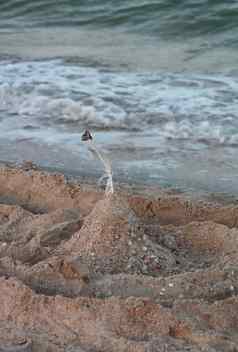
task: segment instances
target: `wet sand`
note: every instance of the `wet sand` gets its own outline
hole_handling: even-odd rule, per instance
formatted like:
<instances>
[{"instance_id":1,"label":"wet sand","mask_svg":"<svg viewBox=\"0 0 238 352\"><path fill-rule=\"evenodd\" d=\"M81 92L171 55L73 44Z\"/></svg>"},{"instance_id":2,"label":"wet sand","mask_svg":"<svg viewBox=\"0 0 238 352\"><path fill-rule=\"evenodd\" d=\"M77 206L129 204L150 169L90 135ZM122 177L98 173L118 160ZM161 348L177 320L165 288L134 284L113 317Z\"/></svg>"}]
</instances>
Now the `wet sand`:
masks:
<instances>
[{"instance_id":1,"label":"wet sand","mask_svg":"<svg viewBox=\"0 0 238 352\"><path fill-rule=\"evenodd\" d=\"M0 166L0 351L85 351L106 352L219 351L237 351L238 341L238 280L237 260L238 248L238 207L235 203L220 199L210 198L210 202L171 192L118 185L114 195L107 197L96 186L65 179L63 175L42 171L30 163L25 163L22 167Z\"/></svg>"}]
</instances>

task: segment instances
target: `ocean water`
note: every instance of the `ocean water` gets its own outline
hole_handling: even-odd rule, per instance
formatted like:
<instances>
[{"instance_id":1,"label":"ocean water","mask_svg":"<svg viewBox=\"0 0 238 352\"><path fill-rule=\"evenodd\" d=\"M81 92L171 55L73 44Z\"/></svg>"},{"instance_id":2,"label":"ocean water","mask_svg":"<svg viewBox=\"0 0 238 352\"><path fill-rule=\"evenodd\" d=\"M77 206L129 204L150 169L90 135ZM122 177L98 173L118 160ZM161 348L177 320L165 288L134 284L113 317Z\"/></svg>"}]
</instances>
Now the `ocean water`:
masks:
<instances>
[{"instance_id":1,"label":"ocean water","mask_svg":"<svg viewBox=\"0 0 238 352\"><path fill-rule=\"evenodd\" d=\"M221 192L238 195L238 1L170 0L135 0L131 1L99 0L75 1L57 0L0 0L0 160L20 162L29 158L43 166L66 170L85 175L98 175L102 172L100 164L90 156L80 137L86 127L90 129L98 146L112 162L115 179L125 182L136 182L188 190L211 192Z\"/></svg>"}]
</instances>

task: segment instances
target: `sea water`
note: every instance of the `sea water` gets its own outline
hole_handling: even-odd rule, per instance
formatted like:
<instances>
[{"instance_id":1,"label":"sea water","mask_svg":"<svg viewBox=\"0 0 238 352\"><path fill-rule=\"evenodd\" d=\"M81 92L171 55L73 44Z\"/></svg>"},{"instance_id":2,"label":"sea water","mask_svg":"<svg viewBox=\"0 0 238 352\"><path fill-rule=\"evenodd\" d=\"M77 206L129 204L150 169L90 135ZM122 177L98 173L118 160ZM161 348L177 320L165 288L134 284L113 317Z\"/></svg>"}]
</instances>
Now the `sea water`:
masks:
<instances>
[{"instance_id":1,"label":"sea water","mask_svg":"<svg viewBox=\"0 0 238 352\"><path fill-rule=\"evenodd\" d=\"M115 178L124 182L136 182L176 188L228 193L237 195L238 161L238 44L238 3L234 1L140 1L117 1L113 0L95 1L12 0L0 2L0 160L19 162L29 158L42 166L72 171L85 176L100 173L100 164L91 157L81 140L81 135L86 127L92 132L95 142L112 162Z\"/></svg>"}]
</instances>

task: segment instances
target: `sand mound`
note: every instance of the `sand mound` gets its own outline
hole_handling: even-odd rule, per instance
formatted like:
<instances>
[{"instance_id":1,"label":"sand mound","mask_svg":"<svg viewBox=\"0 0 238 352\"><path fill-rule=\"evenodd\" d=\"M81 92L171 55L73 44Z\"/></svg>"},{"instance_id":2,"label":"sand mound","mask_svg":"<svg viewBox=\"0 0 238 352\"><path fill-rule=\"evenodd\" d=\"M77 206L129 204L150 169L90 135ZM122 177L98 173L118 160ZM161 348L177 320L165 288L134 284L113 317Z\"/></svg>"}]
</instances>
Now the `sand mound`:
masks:
<instances>
[{"instance_id":1,"label":"sand mound","mask_svg":"<svg viewBox=\"0 0 238 352\"><path fill-rule=\"evenodd\" d=\"M76 183L69 183L63 175L59 174L52 174L29 168L0 167L0 192L1 198L4 203L17 204L34 212L44 212L54 210L61 208L75 208L80 209L82 214L86 214L90 212L96 201L102 196L95 191L85 190Z\"/></svg>"},{"instance_id":2,"label":"sand mound","mask_svg":"<svg viewBox=\"0 0 238 352\"><path fill-rule=\"evenodd\" d=\"M125 200L117 196L111 196L99 201L95 206L91 213L87 216L81 229L66 243L64 247L69 253L77 255L81 257L83 262L86 262L94 271L102 273L120 273L120 272L153 274L156 275L160 274L162 268L165 270L175 265L175 259L171 253L167 250L151 240L145 233L143 224L138 219Z\"/></svg>"},{"instance_id":3,"label":"sand mound","mask_svg":"<svg viewBox=\"0 0 238 352\"><path fill-rule=\"evenodd\" d=\"M0 330L0 351L16 351L121 352L204 351L208 352L223 351L233 352L237 350L238 342L237 296L238 292L238 252L237 207L191 202L179 197L165 195L153 200L121 193L105 198L103 194L66 181L63 176L49 174L28 167L23 169L5 168L0 169Z\"/></svg>"},{"instance_id":4,"label":"sand mound","mask_svg":"<svg viewBox=\"0 0 238 352\"><path fill-rule=\"evenodd\" d=\"M37 333L41 335L54 336L54 340L61 349L73 343L87 349L98 351L160 351L162 346L158 343L178 348L186 347L190 343L197 345L189 347L191 351L211 351L220 342L224 352L236 347L231 336L236 334L238 324L237 313L238 303L237 298L231 298L211 305L197 301L177 301L172 309L164 308L150 300L132 297L125 299L112 297L105 300L89 298L83 298L69 299L61 296L49 297L34 294L30 289L13 279L0 279L0 289L2 303L0 307L1 320L14 321L16 328L25 330L33 336ZM225 333L228 329L230 333L230 339ZM178 339L185 340L180 342Z\"/></svg>"},{"instance_id":5,"label":"sand mound","mask_svg":"<svg viewBox=\"0 0 238 352\"><path fill-rule=\"evenodd\" d=\"M139 196L133 196L129 198L129 203L131 207L140 218L147 219L159 219L160 224L164 224L184 225L194 221L213 221L217 223L223 224L229 227L238 227L238 206L231 205L225 206L217 204L211 204L203 202L193 202L182 197L174 196L166 196L155 199L149 199Z\"/></svg>"},{"instance_id":6,"label":"sand mound","mask_svg":"<svg viewBox=\"0 0 238 352\"><path fill-rule=\"evenodd\" d=\"M59 344L63 341L66 343L71 343L79 337L82 345L104 351L124 351L131 348L132 351L140 350L144 350L143 342L156 335L167 335L171 327L175 327L176 323L173 316L169 311L154 303L149 301L138 299L132 299L122 300L119 298L111 298L105 301L95 299L79 298L73 300L58 296L52 298L44 296L34 295L32 291L18 282L12 279L6 280L2 279L0 282L0 291L3 298L2 304L0 308L1 320L13 320L18 328L24 328L28 330L38 330L49 335L55 337Z\"/></svg>"},{"instance_id":7,"label":"sand mound","mask_svg":"<svg viewBox=\"0 0 238 352\"><path fill-rule=\"evenodd\" d=\"M73 233L79 229L82 223L79 211L75 211L74 209L62 209L54 211L48 214L38 215L33 214L17 206L0 205L0 238L1 242L0 251L0 257L9 256L24 263L29 263L33 264L43 259L49 255L50 250L59 244L64 240L70 238Z\"/></svg>"}]
</instances>

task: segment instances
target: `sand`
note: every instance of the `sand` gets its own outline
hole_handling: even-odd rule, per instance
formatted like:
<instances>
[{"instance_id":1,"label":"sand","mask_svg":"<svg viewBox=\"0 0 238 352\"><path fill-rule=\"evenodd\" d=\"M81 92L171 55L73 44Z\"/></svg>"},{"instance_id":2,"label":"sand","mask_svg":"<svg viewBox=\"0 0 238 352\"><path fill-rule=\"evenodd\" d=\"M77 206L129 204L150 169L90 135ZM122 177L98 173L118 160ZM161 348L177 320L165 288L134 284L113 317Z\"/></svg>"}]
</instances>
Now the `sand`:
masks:
<instances>
[{"instance_id":1,"label":"sand","mask_svg":"<svg viewBox=\"0 0 238 352\"><path fill-rule=\"evenodd\" d=\"M182 194L178 195L161 191L153 195L145 190L127 192L129 187L119 187L113 196L105 197L104 193L93 186L67 180L63 175L44 172L28 162L22 168L2 166L0 172L0 351L30 351L121 352L238 351L238 207L234 204L190 200Z\"/></svg>"}]
</instances>

